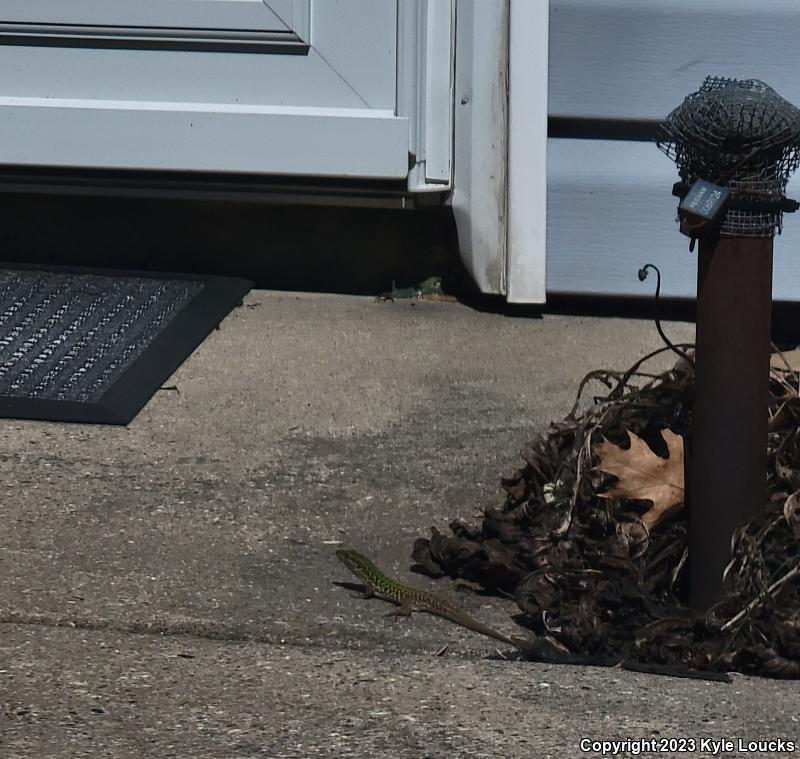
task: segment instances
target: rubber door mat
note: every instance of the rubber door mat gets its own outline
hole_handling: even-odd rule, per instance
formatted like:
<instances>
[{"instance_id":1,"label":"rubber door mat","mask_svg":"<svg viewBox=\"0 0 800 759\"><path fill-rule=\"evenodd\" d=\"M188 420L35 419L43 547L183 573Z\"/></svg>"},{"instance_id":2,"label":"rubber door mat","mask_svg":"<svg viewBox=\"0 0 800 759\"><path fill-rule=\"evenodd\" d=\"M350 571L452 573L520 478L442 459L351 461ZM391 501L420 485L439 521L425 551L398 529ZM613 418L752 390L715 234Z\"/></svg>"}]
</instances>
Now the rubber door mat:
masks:
<instances>
[{"instance_id":1,"label":"rubber door mat","mask_svg":"<svg viewBox=\"0 0 800 759\"><path fill-rule=\"evenodd\" d=\"M240 278L40 266L0 263L0 417L69 422L128 424L164 382L252 288L252 283Z\"/></svg>"}]
</instances>

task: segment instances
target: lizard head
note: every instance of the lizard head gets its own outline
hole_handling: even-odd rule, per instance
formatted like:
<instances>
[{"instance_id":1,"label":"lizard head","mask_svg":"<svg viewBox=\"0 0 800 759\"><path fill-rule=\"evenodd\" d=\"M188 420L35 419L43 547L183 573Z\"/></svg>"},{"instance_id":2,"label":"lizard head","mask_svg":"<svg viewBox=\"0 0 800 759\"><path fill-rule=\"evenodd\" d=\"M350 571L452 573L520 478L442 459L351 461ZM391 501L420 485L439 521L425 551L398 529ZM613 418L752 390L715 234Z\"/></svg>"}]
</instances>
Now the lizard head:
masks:
<instances>
[{"instance_id":1,"label":"lizard head","mask_svg":"<svg viewBox=\"0 0 800 759\"><path fill-rule=\"evenodd\" d=\"M362 579L365 575L365 571L370 563L363 555L353 549L337 549L336 554L337 558L354 574Z\"/></svg>"}]
</instances>

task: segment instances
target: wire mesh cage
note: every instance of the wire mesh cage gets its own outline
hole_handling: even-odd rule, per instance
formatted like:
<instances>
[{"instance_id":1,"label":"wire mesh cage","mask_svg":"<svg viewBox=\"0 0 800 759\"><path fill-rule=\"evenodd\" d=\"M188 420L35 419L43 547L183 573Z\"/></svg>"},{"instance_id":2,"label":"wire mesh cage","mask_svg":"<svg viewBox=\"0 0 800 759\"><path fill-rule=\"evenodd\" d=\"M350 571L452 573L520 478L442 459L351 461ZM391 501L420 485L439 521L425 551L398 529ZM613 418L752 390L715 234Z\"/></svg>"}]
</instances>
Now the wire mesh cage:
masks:
<instances>
[{"instance_id":1,"label":"wire mesh cage","mask_svg":"<svg viewBox=\"0 0 800 759\"><path fill-rule=\"evenodd\" d=\"M780 96L776 91L760 80L707 77L698 91L687 96L683 102L666 117L658 147L675 162L682 181L690 185L700 178L731 190L731 202L720 228L721 236L770 237L781 231L782 221L781 203L784 199L787 182L800 163L800 110Z\"/></svg>"}]
</instances>

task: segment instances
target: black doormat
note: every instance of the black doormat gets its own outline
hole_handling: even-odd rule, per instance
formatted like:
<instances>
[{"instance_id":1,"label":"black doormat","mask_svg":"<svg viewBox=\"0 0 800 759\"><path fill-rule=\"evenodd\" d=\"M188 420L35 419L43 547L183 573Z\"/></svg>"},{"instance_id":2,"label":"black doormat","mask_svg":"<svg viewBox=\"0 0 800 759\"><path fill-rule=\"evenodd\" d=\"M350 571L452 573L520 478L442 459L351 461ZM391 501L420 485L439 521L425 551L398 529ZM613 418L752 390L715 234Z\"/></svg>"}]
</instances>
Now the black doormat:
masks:
<instances>
[{"instance_id":1,"label":"black doormat","mask_svg":"<svg viewBox=\"0 0 800 759\"><path fill-rule=\"evenodd\" d=\"M239 278L0 263L0 417L69 422L128 424L164 382L252 288L252 282Z\"/></svg>"}]
</instances>

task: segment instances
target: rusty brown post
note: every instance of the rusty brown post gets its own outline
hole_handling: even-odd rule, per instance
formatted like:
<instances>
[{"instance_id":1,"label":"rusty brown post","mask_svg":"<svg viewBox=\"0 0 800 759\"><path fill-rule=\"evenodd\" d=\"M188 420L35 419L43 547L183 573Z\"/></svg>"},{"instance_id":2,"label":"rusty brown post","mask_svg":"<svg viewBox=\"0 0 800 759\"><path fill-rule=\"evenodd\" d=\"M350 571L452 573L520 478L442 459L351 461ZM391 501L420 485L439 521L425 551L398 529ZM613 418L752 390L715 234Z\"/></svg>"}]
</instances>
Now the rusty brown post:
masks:
<instances>
[{"instance_id":1,"label":"rusty brown post","mask_svg":"<svg viewBox=\"0 0 800 759\"><path fill-rule=\"evenodd\" d=\"M706 611L723 596L723 572L730 559L731 538L738 526L766 505L767 441L773 236L780 232L783 212L798 209L784 194L788 178L800 162L800 111L761 81L709 78L666 118L660 148L676 161L681 179L672 192L682 198L678 211L682 232L699 243L693 432L686 446L686 483L689 514L689 601L696 610Z\"/></svg>"},{"instance_id":2,"label":"rusty brown post","mask_svg":"<svg viewBox=\"0 0 800 759\"><path fill-rule=\"evenodd\" d=\"M772 238L725 237L700 241L697 295L694 420L691 459L689 545L690 604L697 609L707 609L721 596L723 571L730 558L730 538L735 529L766 504L767 448L767 416L772 282Z\"/></svg>"}]
</instances>

